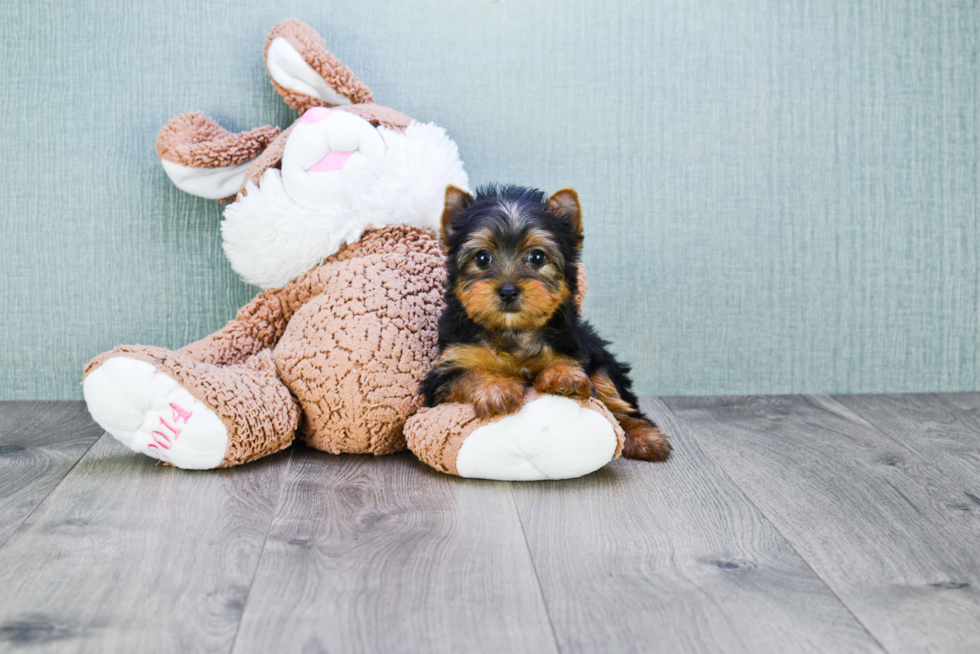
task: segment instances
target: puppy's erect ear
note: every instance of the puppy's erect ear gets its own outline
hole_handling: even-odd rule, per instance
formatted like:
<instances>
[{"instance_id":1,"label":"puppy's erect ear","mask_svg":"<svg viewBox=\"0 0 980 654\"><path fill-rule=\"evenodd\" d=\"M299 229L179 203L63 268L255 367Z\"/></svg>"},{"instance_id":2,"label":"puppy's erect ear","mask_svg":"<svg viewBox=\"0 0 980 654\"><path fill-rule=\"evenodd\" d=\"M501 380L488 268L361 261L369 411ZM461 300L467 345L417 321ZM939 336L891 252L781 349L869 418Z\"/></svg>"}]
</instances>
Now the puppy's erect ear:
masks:
<instances>
[{"instance_id":1,"label":"puppy's erect ear","mask_svg":"<svg viewBox=\"0 0 980 654\"><path fill-rule=\"evenodd\" d=\"M566 188L558 191L549 198L547 204L547 208L556 216L569 224L578 241L577 246L580 250L583 238L582 216L580 204L576 191L570 188Z\"/></svg>"},{"instance_id":2,"label":"puppy's erect ear","mask_svg":"<svg viewBox=\"0 0 980 654\"><path fill-rule=\"evenodd\" d=\"M444 247L448 247L448 242L453 232L453 222L457 216L471 204L474 198L467 192L452 185L448 185L446 191L444 205L444 209L441 220L441 236Z\"/></svg>"},{"instance_id":3,"label":"puppy's erect ear","mask_svg":"<svg viewBox=\"0 0 980 654\"><path fill-rule=\"evenodd\" d=\"M275 25L267 36L265 47L265 61L275 89L284 99L288 105L302 113L315 106L336 106L374 102L371 91L336 57L327 51L324 41L317 32L307 25L297 20L286 20Z\"/></svg>"}]
</instances>

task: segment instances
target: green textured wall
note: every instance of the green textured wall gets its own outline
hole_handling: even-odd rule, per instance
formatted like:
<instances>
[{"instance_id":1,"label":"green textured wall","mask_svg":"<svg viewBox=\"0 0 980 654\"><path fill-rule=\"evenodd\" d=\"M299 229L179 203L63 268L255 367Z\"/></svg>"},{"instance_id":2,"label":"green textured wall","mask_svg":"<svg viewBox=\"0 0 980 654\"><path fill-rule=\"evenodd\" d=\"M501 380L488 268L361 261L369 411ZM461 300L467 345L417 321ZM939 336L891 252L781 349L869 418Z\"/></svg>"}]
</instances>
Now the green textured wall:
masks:
<instances>
[{"instance_id":1,"label":"green textured wall","mask_svg":"<svg viewBox=\"0 0 980 654\"><path fill-rule=\"evenodd\" d=\"M80 397L79 372L88 358L116 344L138 342L176 347L216 329L255 292L237 280L220 252L219 206L178 193L157 163L153 147L158 128L173 114L200 108L234 130L293 119L267 82L260 55L265 32L277 19L299 17L321 31L331 49L373 87L378 101L443 126L457 139L473 182L508 181L543 187L575 186L584 200L590 292L585 312L635 367L641 393L674 394L976 390L980 387L978 317L980 9L977 2L675 0L614 2L475 2L283 1L275 3L207 2L5 2L0 7L1 213L0 399Z\"/></svg>"}]
</instances>

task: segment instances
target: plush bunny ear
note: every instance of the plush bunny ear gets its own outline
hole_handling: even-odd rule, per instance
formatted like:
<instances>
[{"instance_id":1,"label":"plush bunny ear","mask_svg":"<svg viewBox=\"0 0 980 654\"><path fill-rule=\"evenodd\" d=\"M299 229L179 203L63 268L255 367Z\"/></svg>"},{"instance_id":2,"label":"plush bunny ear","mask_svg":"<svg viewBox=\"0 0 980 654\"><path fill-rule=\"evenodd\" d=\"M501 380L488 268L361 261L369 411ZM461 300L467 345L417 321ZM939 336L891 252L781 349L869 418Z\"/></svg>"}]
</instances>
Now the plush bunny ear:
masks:
<instances>
[{"instance_id":1,"label":"plush bunny ear","mask_svg":"<svg viewBox=\"0 0 980 654\"><path fill-rule=\"evenodd\" d=\"M265 58L267 69L272 79L272 84L288 105L302 113L315 106L334 106L374 102L371 92L339 59L326 50L325 42L315 30L298 20L288 20L276 24L269 33L265 46Z\"/></svg>"},{"instance_id":2,"label":"plush bunny ear","mask_svg":"<svg viewBox=\"0 0 980 654\"><path fill-rule=\"evenodd\" d=\"M247 172L251 164L279 134L281 128L268 126L237 134L227 131L215 121L200 112L190 112L172 118L162 129L158 137L156 147L164 170L178 188L191 194L209 199L223 200L233 198L242 186Z\"/></svg>"},{"instance_id":3,"label":"plush bunny ear","mask_svg":"<svg viewBox=\"0 0 980 654\"><path fill-rule=\"evenodd\" d=\"M258 186L263 173L270 168L280 168L286 143L296 123L294 123L279 134L259 156L252 160L250 165L247 169L240 192L245 195L248 182Z\"/></svg>"}]
</instances>

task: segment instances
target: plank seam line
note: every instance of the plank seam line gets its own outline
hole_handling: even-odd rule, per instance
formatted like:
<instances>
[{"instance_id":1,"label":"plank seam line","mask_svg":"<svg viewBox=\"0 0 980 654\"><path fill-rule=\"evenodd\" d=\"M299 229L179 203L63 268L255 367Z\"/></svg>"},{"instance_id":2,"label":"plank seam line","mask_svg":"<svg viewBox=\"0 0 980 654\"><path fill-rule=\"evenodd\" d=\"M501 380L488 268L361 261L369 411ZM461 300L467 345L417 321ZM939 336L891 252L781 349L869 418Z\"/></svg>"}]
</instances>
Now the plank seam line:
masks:
<instances>
[{"instance_id":1,"label":"plank seam line","mask_svg":"<svg viewBox=\"0 0 980 654\"><path fill-rule=\"evenodd\" d=\"M108 433L103 431L102 436L95 439L92 442L71 466L61 478L44 497L21 521L17 527L0 545L1 550L20 531L27 522L40 507L45 504L48 499L61 485L74 469L96 444L104 438L110 437Z\"/></svg>"},{"instance_id":2,"label":"plank seam line","mask_svg":"<svg viewBox=\"0 0 980 654\"><path fill-rule=\"evenodd\" d=\"M289 449L289 455L283 475L279 493L276 502L274 510L270 518L269 524L261 546L254 570L250 581L239 620L229 650L229 654L234 651L240 631L247 609L248 604L257 574L260 568L269 536L276 519L281 509L283 496L292 462L292 458L296 448L294 443Z\"/></svg>"},{"instance_id":3,"label":"plank seam line","mask_svg":"<svg viewBox=\"0 0 980 654\"><path fill-rule=\"evenodd\" d=\"M810 563L797 549L791 540L787 538L766 513L760 508L746 491L713 456L690 424L681 419L663 398L657 398L678 423L684 427L690 435L698 444L700 448L705 455L733 485L745 499L773 529L812 573L838 601L879 648L881 652L889 654L889 651L870 630L868 626L857 616L851 608L838 594L826 579L815 570Z\"/></svg>"},{"instance_id":4,"label":"plank seam line","mask_svg":"<svg viewBox=\"0 0 980 654\"><path fill-rule=\"evenodd\" d=\"M971 423L973 423L972 416L969 409L965 409L956 405L947 397L954 393L938 392L923 393L926 395L931 395L936 397L942 403L954 411L960 416L966 415L965 419ZM961 394L971 394L975 395L980 393L974 392L965 392Z\"/></svg>"},{"instance_id":5,"label":"plank seam line","mask_svg":"<svg viewBox=\"0 0 980 654\"><path fill-rule=\"evenodd\" d=\"M896 438L872 421L871 417L838 401L834 396L822 394L814 396L823 398L845 412L858 419L862 425L866 425L897 447L911 454L922 462L924 466L938 473L940 478L948 477L944 469L936 464L934 459L925 455L908 443ZM923 393L919 394L906 394L909 395L932 395L941 397L942 393ZM950 403L945 404L958 413L962 411Z\"/></svg>"},{"instance_id":6,"label":"plank seam line","mask_svg":"<svg viewBox=\"0 0 980 654\"><path fill-rule=\"evenodd\" d=\"M547 600L544 594L543 589L537 569L533 554L530 547L521 514L516 502L513 489L513 483L509 483L509 489L512 500L512 502L525 544L525 546L539 592L542 603L557 652L561 654L562 650L558 639L550 612Z\"/></svg>"}]
</instances>

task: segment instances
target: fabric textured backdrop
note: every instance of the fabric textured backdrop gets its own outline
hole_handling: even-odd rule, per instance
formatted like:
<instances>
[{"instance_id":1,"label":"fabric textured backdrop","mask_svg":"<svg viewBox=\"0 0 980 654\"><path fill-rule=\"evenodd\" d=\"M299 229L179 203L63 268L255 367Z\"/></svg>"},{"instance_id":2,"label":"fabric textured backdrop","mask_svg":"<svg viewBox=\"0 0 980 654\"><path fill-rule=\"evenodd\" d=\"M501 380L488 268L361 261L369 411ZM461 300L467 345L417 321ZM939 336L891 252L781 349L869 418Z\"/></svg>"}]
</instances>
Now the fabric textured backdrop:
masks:
<instances>
[{"instance_id":1,"label":"fabric textured backdrop","mask_svg":"<svg viewBox=\"0 0 980 654\"><path fill-rule=\"evenodd\" d=\"M221 326L256 291L237 280L219 248L220 206L178 193L156 162L156 133L171 115L199 108L235 131L269 123L286 126L294 117L268 84L260 53L265 33L278 20L297 16L321 31L331 49L372 87L379 102L444 126L458 142L473 184L500 180L554 189L573 185L583 197L590 290L584 312L634 367L642 394L949 391L980 389L978 168L980 10L977 2L726 0L531 2L484 0L479 2L279 1L8 2L0 5L2 109L0 311L0 399L79 398L81 366L92 356L121 342L180 346Z\"/></svg>"}]
</instances>

